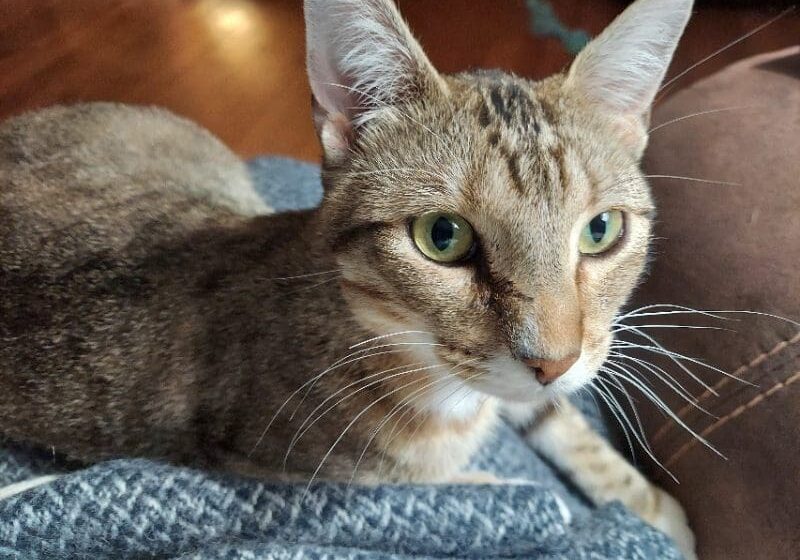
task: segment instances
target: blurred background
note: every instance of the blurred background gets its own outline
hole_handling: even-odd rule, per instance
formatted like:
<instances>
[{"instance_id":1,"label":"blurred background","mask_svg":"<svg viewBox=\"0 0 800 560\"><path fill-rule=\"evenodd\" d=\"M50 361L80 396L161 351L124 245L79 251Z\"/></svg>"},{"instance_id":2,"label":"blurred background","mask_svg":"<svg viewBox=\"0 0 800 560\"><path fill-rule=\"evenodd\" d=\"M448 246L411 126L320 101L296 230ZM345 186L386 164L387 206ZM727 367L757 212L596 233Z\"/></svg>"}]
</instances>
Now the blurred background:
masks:
<instances>
[{"instance_id":1,"label":"blurred background","mask_svg":"<svg viewBox=\"0 0 800 560\"><path fill-rule=\"evenodd\" d=\"M305 78L302 0L0 0L0 119L30 109L58 103L101 100L160 105L203 124L243 156L274 153L315 161L320 157L310 117L310 92ZM621 0L554 0L549 3L535 0L400 0L399 5L436 66L447 73L474 67L500 67L530 78L540 78L564 68L586 35L595 35L628 3ZM787 2L721 0L714 2L699 0L695 15L677 53L670 75L674 75L778 15ZM741 57L800 43L800 10L796 10L698 67L679 81L681 87Z\"/></svg>"}]
</instances>

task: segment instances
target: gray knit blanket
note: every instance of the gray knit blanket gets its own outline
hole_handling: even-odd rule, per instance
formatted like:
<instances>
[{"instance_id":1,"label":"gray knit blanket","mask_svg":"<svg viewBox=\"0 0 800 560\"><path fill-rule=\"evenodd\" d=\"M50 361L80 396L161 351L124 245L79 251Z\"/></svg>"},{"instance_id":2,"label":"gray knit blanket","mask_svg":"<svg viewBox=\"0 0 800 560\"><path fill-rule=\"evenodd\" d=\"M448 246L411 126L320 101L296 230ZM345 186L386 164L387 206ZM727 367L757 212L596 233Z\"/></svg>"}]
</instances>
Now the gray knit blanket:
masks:
<instances>
[{"instance_id":1,"label":"gray knit blanket","mask_svg":"<svg viewBox=\"0 0 800 560\"><path fill-rule=\"evenodd\" d=\"M44 450L35 450L7 442L0 449L0 488L47 474L60 473L58 478L0 501L0 560L89 559L181 559L208 560L361 558L382 559L460 558L469 559L677 559L682 558L667 537L645 524L617 503L594 509L510 428L501 424L473 462L474 467L514 481L511 485L393 485L367 487L315 482L306 493L306 485L261 481L167 465L140 459L115 460L90 466L70 464ZM266 199L277 210L317 205L321 195L316 167L275 158L252 161L251 169ZM601 430L601 413L590 399L577 402Z\"/></svg>"}]
</instances>

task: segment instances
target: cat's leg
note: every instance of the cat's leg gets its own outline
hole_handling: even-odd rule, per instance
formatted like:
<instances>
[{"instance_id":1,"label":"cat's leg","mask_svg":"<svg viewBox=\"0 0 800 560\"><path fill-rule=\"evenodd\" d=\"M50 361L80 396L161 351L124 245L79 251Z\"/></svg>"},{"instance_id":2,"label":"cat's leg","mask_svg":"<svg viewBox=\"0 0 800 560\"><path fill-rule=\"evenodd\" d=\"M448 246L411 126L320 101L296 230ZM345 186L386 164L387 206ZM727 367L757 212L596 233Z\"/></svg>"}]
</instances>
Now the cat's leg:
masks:
<instances>
[{"instance_id":1,"label":"cat's leg","mask_svg":"<svg viewBox=\"0 0 800 560\"><path fill-rule=\"evenodd\" d=\"M564 399L557 407L543 414L529 429L526 435L529 443L571 479L591 501L598 505L618 500L649 524L670 536L688 559L695 559L695 540L682 507L672 496L653 484L636 469L607 441L593 430L579 410Z\"/></svg>"}]
</instances>

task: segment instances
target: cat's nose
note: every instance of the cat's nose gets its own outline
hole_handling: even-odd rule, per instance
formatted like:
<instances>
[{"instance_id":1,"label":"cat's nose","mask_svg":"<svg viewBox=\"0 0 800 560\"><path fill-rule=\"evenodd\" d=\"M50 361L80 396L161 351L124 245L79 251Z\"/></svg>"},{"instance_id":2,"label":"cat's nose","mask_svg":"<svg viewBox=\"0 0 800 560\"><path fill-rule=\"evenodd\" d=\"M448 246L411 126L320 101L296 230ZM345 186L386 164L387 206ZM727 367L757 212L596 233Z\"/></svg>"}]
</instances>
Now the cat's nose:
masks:
<instances>
[{"instance_id":1,"label":"cat's nose","mask_svg":"<svg viewBox=\"0 0 800 560\"><path fill-rule=\"evenodd\" d=\"M533 372L540 383L544 385L551 383L568 371L572 365L576 363L580 356L580 353L574 353L564 358L557 360L550 360L535 358L527 358L522 360Z\"/></svg>"}]
</instances>

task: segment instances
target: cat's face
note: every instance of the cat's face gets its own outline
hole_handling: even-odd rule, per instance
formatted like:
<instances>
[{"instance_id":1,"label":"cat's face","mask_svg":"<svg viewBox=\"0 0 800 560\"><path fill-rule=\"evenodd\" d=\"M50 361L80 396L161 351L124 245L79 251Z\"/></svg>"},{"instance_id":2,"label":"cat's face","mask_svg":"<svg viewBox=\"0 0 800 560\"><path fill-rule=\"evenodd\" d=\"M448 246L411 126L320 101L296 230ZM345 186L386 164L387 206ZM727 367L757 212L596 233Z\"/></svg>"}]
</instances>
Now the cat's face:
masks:
<instances>
[{"instance_id":1,"label":"cat's face","mask_svg":"<svg viewBox=\"0 0 800 560\"><path fill-rule=\"evenodd\" d=\"M342 288L357 318L378 336L413 330L415 340L430 342L415 349L421 359L449 366L439 373L457 377L475 389L512 401L543 400L585 385L607 357L613 319L637 283L646 259L653 205L638 163L646 140L644 117L673 50L664 47L660 66L645 58L639 83L629 78L636 68L615 66L608 53L620 48L613 39L631 41L626 24L639 24L656 3L673 5L673 11L661 15L675 27L673 44L682 29L689 1L639 0L637 13L623 17L581 55L568 74L536 83L497 72L441 76L431 67L390 3L373 0L359 16L307 5L310 24L309 63L317 103L317 122L326 156L324 213L329 241L343 274ZM344 17L349 37L341 47L333 30L322 42L327 50L318 53L312 34L319 32L322 11L327 18ZM382 25L381 42L367 32L362 45L357 33ZM315 68L324 73L339 65L338 73L316 76ZM638 46L644 49L650 39L644 36Z\"/></svg>"}]
</instances>

